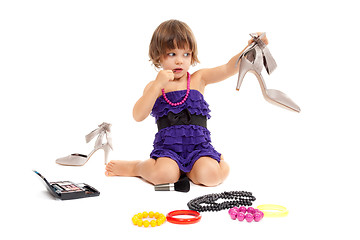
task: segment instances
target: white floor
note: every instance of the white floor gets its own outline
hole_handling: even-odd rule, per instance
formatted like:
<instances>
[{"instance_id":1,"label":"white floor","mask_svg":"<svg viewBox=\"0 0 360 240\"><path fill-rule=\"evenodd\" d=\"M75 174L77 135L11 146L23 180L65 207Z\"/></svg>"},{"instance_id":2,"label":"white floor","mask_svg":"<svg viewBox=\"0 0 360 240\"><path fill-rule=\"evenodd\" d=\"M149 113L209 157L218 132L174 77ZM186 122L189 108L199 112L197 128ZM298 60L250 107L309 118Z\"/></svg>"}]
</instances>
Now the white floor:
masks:
<instances>
[{"instance_id":1,"label":"white floor","mask_svg":"<svg viewBox=\"0 0 360 240\"><path fill-rule=\"evenodd\" d=\"M32 236L38 239L112 238L165 237L172 239L210 237L214 238L227 237L265 239L358 238L358 170L360 129L359 124L360 80L357 74L359 50L357 44L360 34L356 31L359 20L355 5L350 1L334 4L327 1L302 1L298 4L286 1L247 3L236 1L208 1L204 4L188 2L162 1L158 3L135 1L130 3L83 1L60 2L50 1L10 1L0 3L0 57L2 149L1 200L1 235L9 239L18 239ZM147 83L156 77L156 73L148 61L147 53L151 35L158 24L170 18L182 19L193 29L198 42L200 63L190 71L221 65L244 48L251 31L267 31L269 48L278 64L277 70L270 76L263 72L268 87L280 90L289 95L303 110L299 115L270 104L263 99L259 86L254 76L248 74L239 92L235 91L237 76L206 88L205 98L210 105L212 118L208 122L215 148L223 154L232 169L228 179L219 187L209 188L192 185L189 193L169 192L155 192L152 186L138 178L104 177L103 152L97 152L84 167L66 167L55 164L55 159L76 152L87 154L94 144L85 145L84 136L104 121L112 123L114 149L110 159L145 159L149 156L156 127L151 117L138 124L132 118L132 108ZM130 219L135 213L145 211L158 211L165 214L173 210L187 209L187 202L198 196L232 190L251 191L256 198L255 207L261 204L281 204L289 209L288 217L275 219L266 218L258 223L232 221L226 211L202 213L202 220L195 225L182 226L166 223L160 227L144 229L133 226ZM56 200L48 194L39 177L32 173L33 169L38 170L50 181L70 180L76 183L85 182L101 191L100 197L67 201Z\"/></svg>"}]
</instances>

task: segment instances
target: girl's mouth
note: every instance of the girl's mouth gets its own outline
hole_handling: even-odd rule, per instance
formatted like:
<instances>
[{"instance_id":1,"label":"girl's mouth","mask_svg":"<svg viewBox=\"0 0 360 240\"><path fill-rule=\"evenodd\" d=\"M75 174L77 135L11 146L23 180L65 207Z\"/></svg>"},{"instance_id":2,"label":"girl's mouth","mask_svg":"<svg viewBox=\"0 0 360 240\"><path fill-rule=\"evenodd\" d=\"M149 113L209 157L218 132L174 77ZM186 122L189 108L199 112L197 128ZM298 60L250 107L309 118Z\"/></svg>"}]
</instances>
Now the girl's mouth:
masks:
<instances>
[{"instance_id":1,"label":"girl's mouth","mask_svg":"<svg viewBox=\"0 0 360 240\"><path fill-rule=\"evenodd\" d=\"M174 70L173 68L173 73L178 73L182 71L184 69L180 68L175 68Z\"/></svg>"}]
</instances>

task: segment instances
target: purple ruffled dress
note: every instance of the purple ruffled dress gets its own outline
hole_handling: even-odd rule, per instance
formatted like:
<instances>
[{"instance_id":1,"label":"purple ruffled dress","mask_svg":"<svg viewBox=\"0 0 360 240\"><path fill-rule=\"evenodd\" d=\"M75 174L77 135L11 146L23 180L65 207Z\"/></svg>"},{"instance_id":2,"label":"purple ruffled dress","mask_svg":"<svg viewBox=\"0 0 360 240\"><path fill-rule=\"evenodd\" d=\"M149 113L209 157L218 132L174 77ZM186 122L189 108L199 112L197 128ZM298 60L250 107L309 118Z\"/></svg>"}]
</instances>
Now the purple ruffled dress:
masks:
<instances>
[{"instance_id":1,"label":"purple ruffled dress","mask_svg":"<svg viewBox=\"0 0 360 240\"><path fill-rule=\"evenodd\" d=\"M201 157L205 156L213 158L219 162L221 154L216 151L211 144L210 132L207 128L196 125L176 125L161 129L160 131L156 133L154 143L153 142L154 149L150 155L151 158L156 159L160 157L168 157L176 161L181 171L186 172L190 172L195 162ZM198 90L191 89L188 98L185 103L177 106L172 106L168 104L162 96L157 99L152 110L151 115L155 117L156 121L161 117L167 115L170 111L176 114L187 108L191 114L202 115L210 119L210 109L202 94ZM178 91L170 92L166 93L167 98L172 102L180 102L184 97L186 93L186 90L180 90Z\"/></svg>"}]
</instances>

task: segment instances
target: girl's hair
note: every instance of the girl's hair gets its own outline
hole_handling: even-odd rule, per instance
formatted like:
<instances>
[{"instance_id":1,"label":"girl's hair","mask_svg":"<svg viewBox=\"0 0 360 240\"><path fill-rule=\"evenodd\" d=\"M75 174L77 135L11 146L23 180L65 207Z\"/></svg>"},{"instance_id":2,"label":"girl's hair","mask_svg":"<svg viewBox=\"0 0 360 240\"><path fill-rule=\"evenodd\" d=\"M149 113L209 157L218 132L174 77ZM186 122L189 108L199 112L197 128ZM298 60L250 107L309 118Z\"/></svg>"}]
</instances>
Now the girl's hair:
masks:
<instances>
[{"instance_id":1,"label":"girl's hair","mask_svg":"<svg viewBox=\"0 0 360 240\"><path fill-rule=\"evenodd\" d=\"M191 64L194 65L199 62L197 55L197 46L196 41L194 35L191 30L187 24L178 20L169 20L160 24L154 32L150 43L149 50L149 55L150 59L156 68L160 68L160 57L166 54L167 51L173 49L178 48L185 49L187 46L192 52L191 57Z\"/></svg>"}]
</instances>

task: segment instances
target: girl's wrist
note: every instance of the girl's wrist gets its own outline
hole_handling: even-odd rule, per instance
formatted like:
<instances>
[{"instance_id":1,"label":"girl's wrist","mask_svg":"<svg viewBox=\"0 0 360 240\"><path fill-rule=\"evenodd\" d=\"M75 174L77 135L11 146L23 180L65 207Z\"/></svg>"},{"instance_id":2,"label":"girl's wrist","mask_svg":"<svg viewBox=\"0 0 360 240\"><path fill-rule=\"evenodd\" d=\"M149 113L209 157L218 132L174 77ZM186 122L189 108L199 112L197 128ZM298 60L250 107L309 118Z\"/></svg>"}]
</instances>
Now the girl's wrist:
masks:
<instances>
[{"instance_id":1,"label":"girl's wrist","mask_svg":"<svg viewBox=\"0 0 360 240\"><path fill-rule=\"evenodd\" d=\"M157 77L154 82L154 84L155 82L154 87L157 89L161 91L161 89L165 88L165 87L168 82L168 80L165 80L165 79L161 77Z\"/></svg>"},{"instance_id":2,"label":"girl's wrist","mask_svg":"<svg viewBox=\"0 0 360 240\"><path fill-rule=\"evenodd\" d=\"M162 83L155 80L151 87L151 90L154 92L156 92L160 94L161 93L161 89L162 89L165 87L161 84Z\"/></svg>"}]
</instances>

